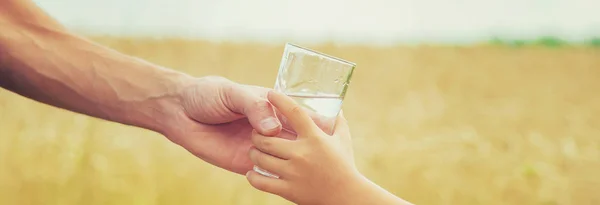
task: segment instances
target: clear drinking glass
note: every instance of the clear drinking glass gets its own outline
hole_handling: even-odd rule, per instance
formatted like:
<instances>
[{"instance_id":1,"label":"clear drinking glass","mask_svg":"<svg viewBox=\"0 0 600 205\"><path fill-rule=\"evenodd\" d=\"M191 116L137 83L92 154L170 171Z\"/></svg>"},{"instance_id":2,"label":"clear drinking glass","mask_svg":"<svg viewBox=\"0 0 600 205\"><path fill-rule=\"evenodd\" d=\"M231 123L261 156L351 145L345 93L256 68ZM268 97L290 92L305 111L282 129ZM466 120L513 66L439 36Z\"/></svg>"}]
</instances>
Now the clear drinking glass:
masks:
<instances>
[{"instance_id":1,"label":"clear drinking glass","mask_svg":"<svg viewBox=\"0 0 600 205\"><path fill-rule=\"evenodd\" d=\"M341 109L343 100L349 85L351 77L357 64L345 60L295 45L288 42L285 46L274 89L291 97L308 112L323 131L328 134L333 134L336 119ZM255 171L266 176L278 177L254 165ZM290 127L284 124L284 131L295 133Z\"/></svg>"}]
</instances>

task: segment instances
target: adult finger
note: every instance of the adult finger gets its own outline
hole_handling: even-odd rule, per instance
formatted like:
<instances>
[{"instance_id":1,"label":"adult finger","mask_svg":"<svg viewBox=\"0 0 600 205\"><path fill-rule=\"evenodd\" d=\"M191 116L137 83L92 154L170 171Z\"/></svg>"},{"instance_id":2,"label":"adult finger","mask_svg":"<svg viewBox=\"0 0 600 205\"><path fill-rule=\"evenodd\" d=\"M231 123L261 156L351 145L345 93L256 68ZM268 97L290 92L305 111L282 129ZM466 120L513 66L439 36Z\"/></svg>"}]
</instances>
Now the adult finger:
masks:
<instances>
[{"instance_id":1,"label":"adult finger","mask_svg":"<svg viewBox=\"0 0 600 205\"><path fill-rule=\"evenodd\" d=\"M248 119L252 127L262 134L272 136L277 134L281 129L281 124L277 118L273 107L265 97L269 89L257 87L246 86L234 83L225 87L223 90L221 97L225 103L225 104L231 111L245 115Z\"/></svg>"},{"instance_id":2,"label":"adult finger","mask_svg":"<svg viewBox=\"0 0 600 205\"><path fill-rule=\"evenodd\" d=\"M292 156L294 149L294 141L278 137L273 137L265 136L260 134L253 130L251 138L253 144L256 148L265 153L282 159L288 159Z\"/></svg>"},{"instance_id":3,"label":"adult finger","mask_svg":"<svg viewBox=\"0 0 600 205\"><path fill-rule=\"evenodd\" d=\"M284 180L265 176L258 173L252 170L246 173L246 177L250 184L255 188L262 191L277 195L280 195L285 192L287 188L287 184Z\"/></svg>"},{"instance_id":4,"label":"adult finger","mask_svg":"<svg viewBox=\"0 0 600 205\"><path fill-rule=\"evenodd\" d=\"M281 93L274 91L268 91L268 99L275 108L278 109L285 118L286 121L295 132L301 137L308 136L312 136L318 133L322 132L307 113L303 111L302 107L295 102L292 98Z\"/></svg>"}]
</instances>

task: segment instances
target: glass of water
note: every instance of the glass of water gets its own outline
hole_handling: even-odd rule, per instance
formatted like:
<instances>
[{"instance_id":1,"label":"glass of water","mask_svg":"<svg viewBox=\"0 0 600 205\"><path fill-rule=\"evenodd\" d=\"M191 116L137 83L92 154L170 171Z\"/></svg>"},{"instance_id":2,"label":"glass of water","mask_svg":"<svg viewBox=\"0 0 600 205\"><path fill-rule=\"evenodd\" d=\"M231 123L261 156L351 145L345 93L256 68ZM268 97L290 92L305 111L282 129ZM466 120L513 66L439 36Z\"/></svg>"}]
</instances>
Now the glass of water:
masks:
<instances>
[{"instance_id":1,"label":"glass of water","mask_svg":"<svg viewBox=\"0 0 600 205\"><path fill-rule=\"evenodd\" d=\"M291 97L308 113L319 127L327 134L333 134L336 119L339 113L356 64L348 61L289 43L288 42L285 46L274 89ZM270 173L255 166L254 170L266 176L279 177ZM283 123L284 131L295 134L295 131L285 124L285 119L280 119Z\"/></svg>"}]
</instances>

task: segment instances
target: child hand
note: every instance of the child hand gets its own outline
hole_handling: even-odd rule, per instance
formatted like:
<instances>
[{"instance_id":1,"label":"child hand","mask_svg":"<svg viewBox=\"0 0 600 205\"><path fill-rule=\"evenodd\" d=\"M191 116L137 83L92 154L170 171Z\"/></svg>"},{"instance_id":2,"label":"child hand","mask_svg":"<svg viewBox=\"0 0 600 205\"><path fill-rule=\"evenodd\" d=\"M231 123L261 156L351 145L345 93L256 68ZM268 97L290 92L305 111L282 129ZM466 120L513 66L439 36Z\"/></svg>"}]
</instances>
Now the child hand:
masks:
<instances>
[{"instance_id":1,"label":"child hand","mask_svg":"<svg viewBox=\"0 0 600 205\"><path fill-rule=\"evenodd\" d=\"M250 158L257 166L279 176L279 178L267 177L253 171L247 172L247 177L251 185L259 190L278 195L286 199L299 204L340 204L339 199L343 199L353 192L352 188L362 180L362 176L358 171L354 163L349 129L346 120L341 113L336 121L333 136L327 135L295 101L289 97L280 93L271 92L267 95L269 100L287 120L286 121L297 134L296 140L292 140L275 137L263 136L253 130L252 141L255 147L250 150Z\"/></svg>"}]
</instances>

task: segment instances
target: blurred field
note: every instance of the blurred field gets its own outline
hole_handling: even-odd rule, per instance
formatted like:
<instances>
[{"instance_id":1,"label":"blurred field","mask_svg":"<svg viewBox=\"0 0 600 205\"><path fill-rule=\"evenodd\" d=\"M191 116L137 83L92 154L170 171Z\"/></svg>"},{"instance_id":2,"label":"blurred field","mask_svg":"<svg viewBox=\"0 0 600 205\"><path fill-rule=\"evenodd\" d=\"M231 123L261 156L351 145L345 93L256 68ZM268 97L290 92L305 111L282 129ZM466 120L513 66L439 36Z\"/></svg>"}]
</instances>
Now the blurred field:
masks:
<instances>
[{"instance_id":1,"label":"blurred field","mask_svg":"<svg viewBox=\"0 0 600 205\"><path fill-rule=\"evenodd\" d=\"M582 48L550 48L534 47L514 48L495 46L456 47L450 46L374 47L323 45L307 45L312 48L353 61L358 65L343 108L352 128L358 166L367 176L388 190L416 204L538 204L543 205L584 204L600 204L600 54L600 49ZM243 177L223 171L202 162L157 134L60 110L25 99L0 89L0 204L262 204L290 204L279 198L254 190ZM121 51L198 76L209 75L222 75L238 82L272 87L284 45L237 44L197 42L178 40L124 39L99 37L96 41Z\"/></svg>"}]
</instances>

